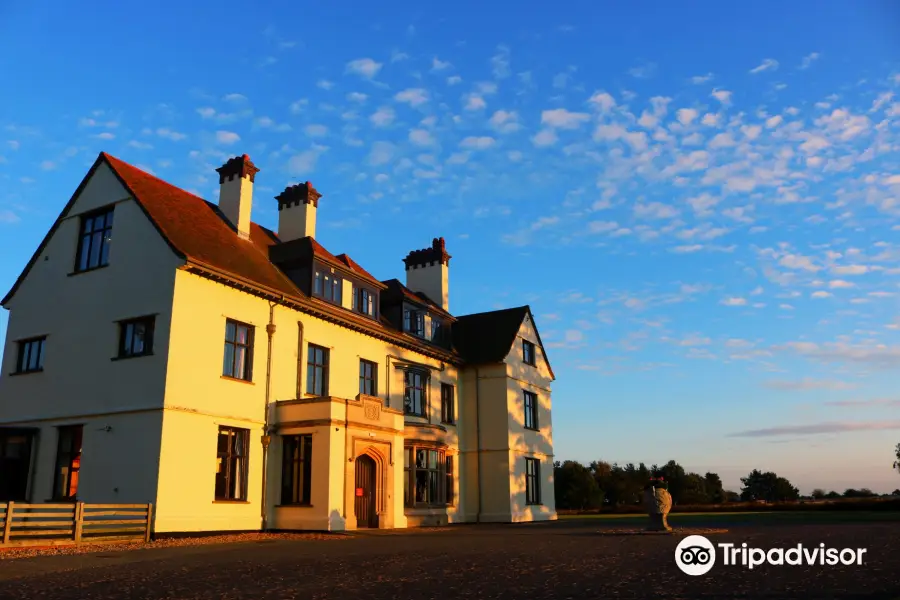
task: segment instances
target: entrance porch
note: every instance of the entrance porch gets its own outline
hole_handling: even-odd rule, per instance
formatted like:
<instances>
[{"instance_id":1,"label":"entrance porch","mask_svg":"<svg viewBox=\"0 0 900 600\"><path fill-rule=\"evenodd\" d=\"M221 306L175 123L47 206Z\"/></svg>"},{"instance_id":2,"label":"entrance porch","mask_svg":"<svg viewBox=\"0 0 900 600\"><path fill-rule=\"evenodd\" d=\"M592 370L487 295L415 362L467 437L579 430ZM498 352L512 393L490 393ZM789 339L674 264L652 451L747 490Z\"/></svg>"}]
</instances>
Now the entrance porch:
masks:
<instances>
[{"instance_id":1,"label":"entrance porch","mask_svg":"<svg viewBox=\"0 0 900 600\"><path fill-rule=\"evenodd\" d=\"M359 395L354 400L326 396L276 402L274 409L275 434L269 448L269 528L279 530L317 530L338 531L368 528L406 528L403 506L404 417L402 411L384 406L381 398Z\"/></svg>"}]
</instances>

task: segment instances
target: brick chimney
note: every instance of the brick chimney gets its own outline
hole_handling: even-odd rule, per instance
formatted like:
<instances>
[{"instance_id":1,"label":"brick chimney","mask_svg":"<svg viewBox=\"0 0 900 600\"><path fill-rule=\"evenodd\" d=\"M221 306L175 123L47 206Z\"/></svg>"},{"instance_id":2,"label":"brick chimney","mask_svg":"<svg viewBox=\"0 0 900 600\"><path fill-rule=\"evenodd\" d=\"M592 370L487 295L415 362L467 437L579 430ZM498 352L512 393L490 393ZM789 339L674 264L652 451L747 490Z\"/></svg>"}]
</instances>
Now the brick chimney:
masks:
<instances>
[{"instance_id":1,"label":"brick chimney","mask_svg":"<svg viewBox=\"0 0 900 600\"><path fill-rule=\"evenodd\" d=\"M410 252L404 260L406 267L406 286L415 292L422 292L439 305L449 313L449 261L451 257L446 250L444 237L442 237L433 239L431 247Z\"/></svg>"},{"instance_id":2,"label":"brick chimney","mask_svg":"<svg viewBox=\"0 0 900 600\"><path fill-rule=\"evenodd\" d=\"M278 235L282 242L286 242L305 237L315 238L316 226L316 214L319 199L322 195L314 188L310 182L306 182L287 187L282 193L277 196L279 214L278 229Z\"/></svg>"},{"instance_id":3,"label":"brick chimney","mask_svg":"<svg viewBox=\"0 0 900 600\"><path fill-rule=\"evenodd\" d=\"M252 194L255 176L260 171L250 160L249 155L245 154L241 156L229 159L224 165L216 170L219 174L220 182L220 191L218 204L221 211L235 227L239 236L245 239L249 239L251 218L252 200Z\"/></svg>"}]
</instances>

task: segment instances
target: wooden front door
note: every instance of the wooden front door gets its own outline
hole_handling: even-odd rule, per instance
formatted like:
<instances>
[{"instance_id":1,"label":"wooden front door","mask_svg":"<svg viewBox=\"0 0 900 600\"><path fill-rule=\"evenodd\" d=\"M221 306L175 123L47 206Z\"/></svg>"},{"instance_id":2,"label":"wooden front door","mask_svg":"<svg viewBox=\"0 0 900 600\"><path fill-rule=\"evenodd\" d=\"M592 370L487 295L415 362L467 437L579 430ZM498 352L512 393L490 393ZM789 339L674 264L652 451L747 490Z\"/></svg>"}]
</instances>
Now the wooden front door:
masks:
<instances>
[{"instance_id":1,"label":"wooden front door","mask_svg":"<svg viewBox=\"0 0 900 600\"><path fill-rule=\"evenodd\" d=\"M376 510L376 462L369 456L364 454L358 457L355 462L356 466L355 471L355 513L357 520L357 528L378 528L378 516Z\"/></svg>"}]
</instances>

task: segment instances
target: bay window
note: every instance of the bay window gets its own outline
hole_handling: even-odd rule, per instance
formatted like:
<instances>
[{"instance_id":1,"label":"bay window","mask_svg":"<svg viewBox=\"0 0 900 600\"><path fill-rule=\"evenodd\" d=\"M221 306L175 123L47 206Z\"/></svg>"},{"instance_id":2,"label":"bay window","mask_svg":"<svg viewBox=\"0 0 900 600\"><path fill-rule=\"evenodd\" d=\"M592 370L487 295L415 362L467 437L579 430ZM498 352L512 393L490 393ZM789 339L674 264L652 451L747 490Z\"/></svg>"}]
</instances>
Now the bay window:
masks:
<instances>
[{"instance_id":1,"label":"bay window","mask_svg":"<svg viewBox=\"0 0 900 600\"><path fill-rule=\"evenodd\" d=\"M405 506L410 507L446 506L453 503L454 487L453 457L447 455L443 449L429 447L407 446L405 450L404 478L405 484Z\"/></svg>"}]
</instances>

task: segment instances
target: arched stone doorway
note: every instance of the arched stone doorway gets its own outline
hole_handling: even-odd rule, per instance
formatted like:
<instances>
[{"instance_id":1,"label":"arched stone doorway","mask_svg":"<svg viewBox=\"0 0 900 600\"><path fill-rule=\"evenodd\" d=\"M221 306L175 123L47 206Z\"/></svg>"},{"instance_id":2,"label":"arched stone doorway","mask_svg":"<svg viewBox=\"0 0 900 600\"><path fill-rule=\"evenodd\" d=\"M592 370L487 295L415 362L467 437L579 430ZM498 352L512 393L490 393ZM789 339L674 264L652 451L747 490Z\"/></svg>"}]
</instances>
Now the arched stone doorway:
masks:
<instances>
[{"instance_id":1,"label":"arched stone doorway","mask_svg":"<svg viewBox=\"0 0 900 600\"><path fill-rule=\"evenodd\" d=\"M357 528L378 528L377 495L377 462L368 454L362 454L355 459L355 514L357 521Z\"/></svg>"}]
</instances>

